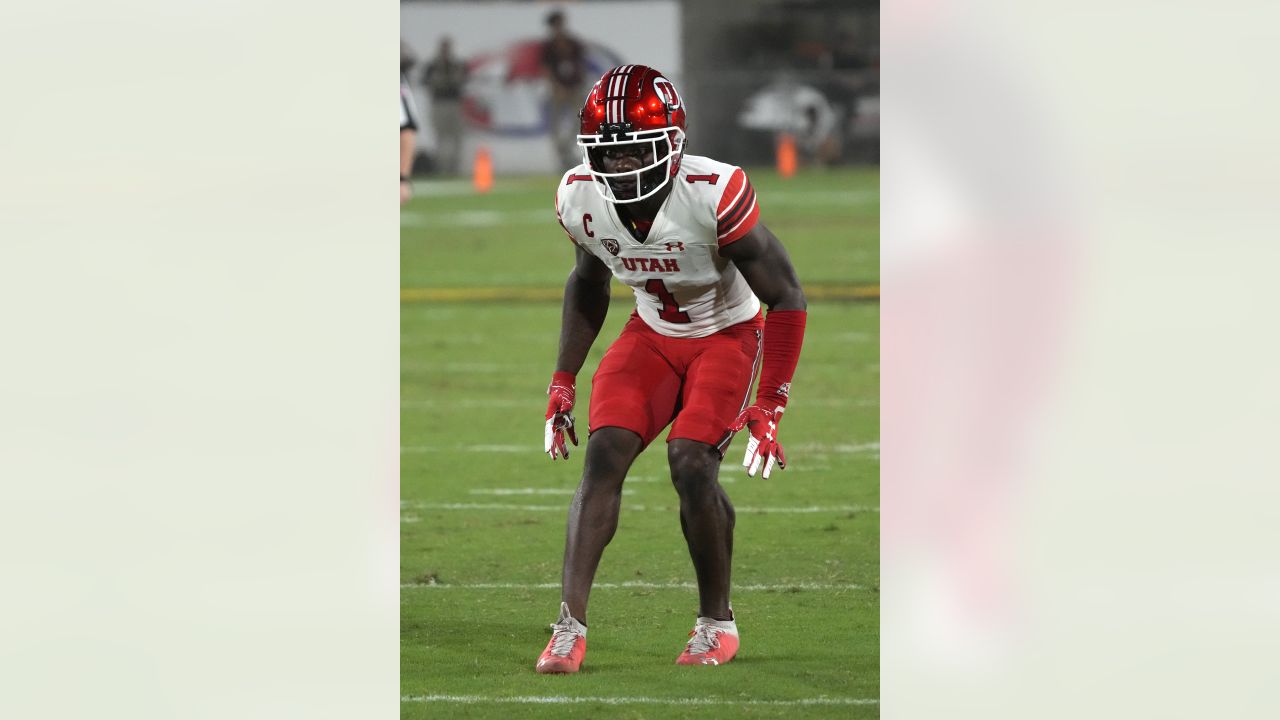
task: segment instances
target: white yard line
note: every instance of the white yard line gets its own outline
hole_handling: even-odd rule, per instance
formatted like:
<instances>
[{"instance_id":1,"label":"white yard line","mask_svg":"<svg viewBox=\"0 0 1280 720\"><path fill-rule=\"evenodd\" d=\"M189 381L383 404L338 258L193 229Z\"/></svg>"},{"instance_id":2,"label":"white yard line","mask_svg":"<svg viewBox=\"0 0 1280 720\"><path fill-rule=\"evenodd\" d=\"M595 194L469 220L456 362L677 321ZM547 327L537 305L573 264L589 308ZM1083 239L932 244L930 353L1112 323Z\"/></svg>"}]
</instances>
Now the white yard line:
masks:
<instances>
[{"instance_id":1,"label":"white yard line","mask_svg":"<svg viewBox=\"0 0 1280 720\"><path fill-rule=\"evenodd\" d=\"M830 398L805 398L805 406L842 408L851 407L874 407L879 405L879 399L858 398L848 397L834 397Z\"/></svg>"},{"instance_id":2,"label":"white yard line","mask_svg":"<svg viewBox=\"0 0 1280 720\"><path fill-rule=\"evenodd\" d=\"M431 583L406 583L399 585L403 589L458 589L462 590L483 589L559 589L562 585L558 583L473 583L453 584ZM777 591L800 590L822 591L845 590L865 590L863 585L804 582L789 583L749 584L734 584L731 589L746 591ZM627 581L620 583L593 583L592 589L629 589L692 590L697 589L697 584L690 582L669 582L663 583L640 581Z\"/></svg>"},{"instance_id":3,"label":"white yard line","mask_svg":"<svg viewBox=\"0 0 1280 720\"><path fill-rule=\"evenodd\" d=\"M430 213L422 213L402 210L400 217L400 225L408 227L490 227L507 224L549 224L554 226L554 213L549 209L498 210L487 209L483 210L464 210Z\"/></svg>"},{"instance_id":4,"label":"white yard line","mask_svg":"<svg viewBox=\"0 0 1280 720\"><path fill-rule=\"evenodd\" d=\"M626 483L671 483L670 477L665 476L661 477L655 476L628 476L625 480ZM717 481L722 484L732 484L738 481L736 477L730 476L725 476L723 472Z\"/></svg>"},{"instance_id":5,"label":"white yard line","mask_svg":"<svg viewBox=\"0 0 1280 720\"><path fill-rule=\"evenodd\" d=\"M772 191L760 196L763 201L784 204L822 206L827 205L842 205L879 202L880 192L876 190L866 191Z\"/></svg>"},{"instance_id":6,"label":"white yard line","mask_svg":"<svg viewBox=\"0 0 1280 720\"><path fill-rule=\"evenodd\" d=\"M435 335L425 332L407 330L402 332L400 343L402 347L409 347L440 346L442 339ZM491 334L473 333L469 334L452 334L443 340L449 345L486 345L493 342L493 338ZM545 332L537 334L504 334L504 340L518 347L546 340L547 336Z\"/></svg>"},{"instance_id":7,"label":"white yard line","mask_svg":"<svg viewBox=\"0 0 1280 720\"><path fill-rule=\"evenodd\" d=\"M520 365L493 363L434 363L401 361L401 372L427 372L447 375L459 373L478 374L509 373L524 367Z\"/></svg>"},{"instance_id":8,"label":"white yard line","mask_svg":"<svg viewBox=\"0 0 1280 720\"><path fill-rule=\"evenodd\" d=\"M401 500L401 509L428 510L485 510L546 512L563 512L568 508L564 505L525 505L498 503L432 503ZM881 512L879 507L860 505L814 505L812 506L780 507L735 507L737 513L782 514L799 514ZM674 506L652 506L632 504L623 504L623 511L640 511L673 512L678 509Z\"/></svg>"},{"instance_id":9,"label":"white yard line","mask_svg":"<svg viewBox=\"0 0 1280 720\"><path fill-rule=\"evenodd\" d=\"M483 453L520 453L543 454L542 447L537 445L490 444L483 445L443 446L402 446L400 449L402 453L415 454L456 451Z\"/></svg>"},{"instance_id":10,"label":"white yard line","mask_svg":"<svg viewBox=\"0 0 1280 720\"><path fill-rule=\"evenodd\" d=\"M744 700L709 698L666 698L639 696L616 696L612 697L598 696L493 696L471 695L410 695L401 697L401 702L412 703L499 704L592 704L615 705L665 705L688 706L831 706L878 705L880 700L873 698L847 698L823 696L788 700Z\"/></svg>"},{"instance_id":11,"label":"white yard line","mask_svg":"<svg viewBox=\"0 0 1280 720\"><path fill-rule=\"evenodd\" d=\"M466 398L445 400L421 399L405 399L400 402L403 409L421 409L431 411L445 409L467 408L472 409L514 409L535 407L540 402L545 406L545 399L532 395L532 399L526 398ZM832 407L836 408L859 407L879 407L879 399L843 397L811 398L805 400L805 404L816 407Z\"/></svg>"},{"instance_id":12,"label":"white yard line","mask_svg":"<svg viewBox=\"0 0 1280 720\"><path fill-rule=\"evenodd\" d=\"M544 453L540 445L496 444L477 444L475 445L417 445L401 446L400 451L406 454L415 454L441 452L475 452L482 453L505 452L513 453L526 452L537 454ZM878 457L880 452L880 442L862 443L808 443L795 445L788 454L798 453L815 454L871 454ZM654 482L648 476L633 478L634 482ZM721 482L733 482L732 478L721 478Z\"/></svg>"},{"instance_id":13,"label":"white yard line","mask_svg":"<svg viewBox=\"0 0 1280 720\"><path fill-rule=\"evenodd\" d=\"M817 443L798 444L788 454L798 453L817 454L854 454L867 453L879 456L881 444L877 441L864 443L837 443L833 444ZM801 455L792 455L797 458Z\"/></svg>"},{"instance_id":14,"label":"white yard line","mask_svg":"<svg viewBox=\"0 0 1280 720\"><path fill-rule=\"evenodd\" d=\"M458 180L448 180L433 178L414 179L414 195L420 197L454 197L461 196L472 197L476 195L472 181L468 179ZM498 182L490 189L489 194L517 193L526 191L523 185ZM559 180L553 177L548 181L553 184Z\"/></svg>"},{"instance_id":15,"label":"white yard line","mask_svg":"<svg viewBox=\"0 0 1280 720\"><path fill-rule=\"evenodd\" d=\"M545 406L545 398L540 398L535 395L532 399L474 398L463 398L448 400L418 399L407 399L401 401L401 408L427 409L432 410L467 408L471 409L484 408L512 409L537 407L539 403Z\"/></svg>"},{"instance_id":16,"label":"white yard line","mask_svg":"<svg viewBox=\"0 0 1280 720\"><path fill-rule=\"evenodd\" d=\"M576 488L481 488L469 490L469 494L478 495L510 496L531 495L546 495L571 496L576 492ZM634 490L623 489L623 495L629 495L634 494Z\"/></svg>"}]
</instances>

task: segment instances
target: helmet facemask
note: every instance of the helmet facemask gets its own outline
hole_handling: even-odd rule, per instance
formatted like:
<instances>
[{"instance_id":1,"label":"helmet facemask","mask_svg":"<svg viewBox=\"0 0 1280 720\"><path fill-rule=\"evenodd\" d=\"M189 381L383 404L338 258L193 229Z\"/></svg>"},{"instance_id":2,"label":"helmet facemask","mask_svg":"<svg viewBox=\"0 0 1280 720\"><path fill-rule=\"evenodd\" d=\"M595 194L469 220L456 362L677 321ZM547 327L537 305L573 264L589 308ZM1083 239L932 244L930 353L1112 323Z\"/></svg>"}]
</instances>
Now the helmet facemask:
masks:
<instances>
[{"instance_id":1,"label":"helmet facemask","mask_svg":"<svg viewBox=\"0 0 1280 720\"><path fill-rule=\"evenodd\" d=\"M683 130L677 127L650 130L604 134L578 135L578 144L582 148L584 161L591 175L596 179L595 188L605 200L617 204L628 204L643 200L654 195L670 182L682 155L685 137ZM651 149L653 162L636 170L613 173L604 172L602 155L604 148L643 145ZM611 181L630 182L632 187L628 190L619 191Z\"/></svg>"}]
</instances>

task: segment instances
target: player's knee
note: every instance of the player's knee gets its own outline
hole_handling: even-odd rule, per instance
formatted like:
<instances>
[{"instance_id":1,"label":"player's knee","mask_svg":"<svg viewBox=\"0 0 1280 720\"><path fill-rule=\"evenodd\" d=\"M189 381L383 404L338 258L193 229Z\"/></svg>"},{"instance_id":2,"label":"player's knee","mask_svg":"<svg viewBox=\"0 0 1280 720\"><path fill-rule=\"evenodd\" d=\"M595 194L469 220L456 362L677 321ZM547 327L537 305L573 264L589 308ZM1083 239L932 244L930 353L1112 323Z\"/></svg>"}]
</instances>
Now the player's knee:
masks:
<instances>
[{"instance_id":1,"label":"player's knee","mask_svg":"<svg viewBox=\"0 0 1280 720\"><path fill-rule=\"evenodd\" d=\"M624 477L620 474L604 474L587 469L584 473L577 490L577 496L585 502L593 501L599 498L612 498L620 500L622 492Z\"/></svg>"},{"instance_id":2,"label":"player's knee","mask_svg":"<svg viewBox=\"0 0 1280 720\"><path fill-rule=\"evenodd\" d=\"M714 447L703 443L685 440L674 440L667 446L672 479L676 489L681 495L696 495L705 493L715 488L720 458Z\"/></svg>"},{"instance_id":3,"label":"player's knee","mask_svg":"<svg viewBox=\"0 0 1280 720\"><path fill-rule=\"evenodd\" d=\"M606 427L593 432L589 438L585 455L583 482L584 487L616 487L620 489L628 469L641 449L641 439L633 432L620 428Z\"/></svg>"}]
</instances>

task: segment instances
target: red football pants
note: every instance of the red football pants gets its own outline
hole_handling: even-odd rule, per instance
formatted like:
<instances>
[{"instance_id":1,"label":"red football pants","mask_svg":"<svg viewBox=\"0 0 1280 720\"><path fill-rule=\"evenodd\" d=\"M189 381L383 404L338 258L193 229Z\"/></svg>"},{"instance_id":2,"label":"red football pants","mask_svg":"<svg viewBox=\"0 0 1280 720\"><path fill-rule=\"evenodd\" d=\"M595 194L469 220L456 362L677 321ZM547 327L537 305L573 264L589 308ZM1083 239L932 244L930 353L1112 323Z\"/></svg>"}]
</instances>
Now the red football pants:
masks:
<instances>
[{"instance_id":1,"label":"red football pants","mask_svg":"<svg viewBox=\"0 0 1280 720\"><path fill-rule=\"evenodd\" d=\"M714 446L723 454L733 436L727 429L748 402L750 390L759 369L762 331L760 316L701 338L673 338L655 332L634 313L615 342L610 346L593 376L589 415L589 431L611 426L634 431L647 447L674 419L667 441L687 438Z\"/></svg>"}]
</instances>

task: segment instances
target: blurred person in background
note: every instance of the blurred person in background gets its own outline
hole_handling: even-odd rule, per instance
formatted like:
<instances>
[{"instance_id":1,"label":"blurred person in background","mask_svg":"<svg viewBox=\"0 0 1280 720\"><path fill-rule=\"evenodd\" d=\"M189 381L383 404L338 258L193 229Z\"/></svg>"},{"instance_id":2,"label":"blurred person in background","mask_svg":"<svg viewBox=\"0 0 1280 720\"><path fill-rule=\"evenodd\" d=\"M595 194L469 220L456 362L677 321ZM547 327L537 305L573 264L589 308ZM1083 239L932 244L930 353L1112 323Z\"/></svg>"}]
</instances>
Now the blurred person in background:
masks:
<instances>
[{"instance_id":1,"label":"blurred person in background","mask_svg":"<svg viewBox=\"0 0 1280 720\"><path fill-rule=\"evenodd\" d=\"M411 198L413 190L411 176L416 144L416 135L419 125L416 107L411 93L406 74L415 62L411 49L402 41L401 45L400 80L400 203L403 204Z\"/></svg>"},{"instance_id":2,"label":"blurred person in background","mask_svg":"<svg viewBox=\"0 0 1280 720\"><path fill-rule=\"evenodd\" d=\"M452 55L452 39L447 36L441 39L436 56L427 64L421 76L421 83L426 89L431 101L431 119L437 142L437 166L443 175L456 175L459 170L464 129L462 106L462 95L467 77L467 70L464 63Z\"/></svg>"},{"instance_id":3,"label":"blurred person in background","mask_svg":"<svg viewBox=\"0 0 1280 720\"><path fill-rule=\"evenodd\" d=\"M807 317L806 300L786 249L760 221L755 193L742 168L684 152L685 110L674 85L651 67L628 64L608 71L595 85L581 111L580 136L584 161L568 171L556 187L557 218L575 246L576 262L565 288L559 349L544 426L544 448L553 460L568 454L567 439L577 445L573 415L577 376L605 321L613 277L633 288L637 309L600 362L592 380L588 441L582 479L570 507L563 565L560 615L535 669L541 673L577 673L585 656L588 598L602 553L617 529L624 480L635 458L669 426L667 453L672 480L679 497L679 518L697 579L700 611L677 665L722 665L734 659L740 640L729 596L735 511L717 476L724 454L737 430L750 430L743 466L768 478L775 464L785 468L785 458L776 438L800 352ZM754 404L747 406L758 371L759 383Z\"/></svg>"},{"instance_id":4,"label":"blurred person in background","mask_svg":"<svg viewBox=\"0 0 1280 720\"><path fill-rule=\"evenodd\" d=\"M747 99L737 121L744 128L773 131L776 135L775 143L780 141L783 135L792 135L806 164L831 165L837 163L841 158L840 112L828 99L826 95L815 87L800 82L792 73L781 72L770 84Z\"/></svg>"},{"instance_id":5,"label":"blurred person in background","mask_svg":"<svg viewBox=\"0 0 1280 720\"><path fill-rule=\"evenodd\" d=\"M576 146L577 116L585 92L586 72L585 49L582 43L567 31L565 15L561 10L555 10L547 15L546 22L550 35L543 45L541 59L542 70L549 83L549 102L548 125L554 151L562 166L569 166L577 163L579 159Z\"/></svg>"}]
</instances>

